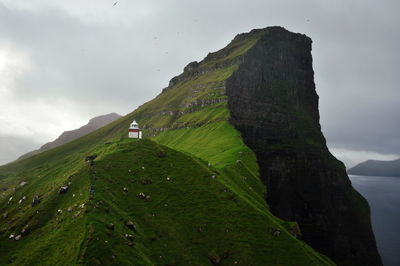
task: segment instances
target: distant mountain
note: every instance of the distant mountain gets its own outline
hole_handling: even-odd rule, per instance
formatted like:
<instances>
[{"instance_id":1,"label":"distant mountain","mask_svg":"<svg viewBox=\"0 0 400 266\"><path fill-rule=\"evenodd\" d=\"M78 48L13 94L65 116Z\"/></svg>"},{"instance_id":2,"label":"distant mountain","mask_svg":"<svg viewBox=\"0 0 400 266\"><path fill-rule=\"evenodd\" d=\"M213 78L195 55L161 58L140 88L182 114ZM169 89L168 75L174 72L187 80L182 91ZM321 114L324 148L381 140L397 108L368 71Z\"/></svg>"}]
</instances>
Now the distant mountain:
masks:
<instances>
[{"instance_id":1,"label":"distant mountain","mask_svg":"<svg viewBox=\"0 0 400 266\"><path fill-rule=\"evenodd\" d=\"M348 170L348 174L360 175L373 176L385 176L400 177L400 159L396 159L398 160L386 161L372 160L368 160L359 164Z\"/></svg>"},{"instance_id":2,"label":"distant mountain","mask_svg":"<svg viewBox=\"0 0 400 266\"><path fill-rule=\"evenodd\" d=\"M122 117L121 115L114 113L110 113L105 115L95 117L89 120L87 124L77 129L72 130L63 132L56 140L47 143L40 147L40 149L27 153L19 157L18 160L24 159L34 155L53 148L57 147L81 137L90 133Z\"/></svg>"}]
</instances>

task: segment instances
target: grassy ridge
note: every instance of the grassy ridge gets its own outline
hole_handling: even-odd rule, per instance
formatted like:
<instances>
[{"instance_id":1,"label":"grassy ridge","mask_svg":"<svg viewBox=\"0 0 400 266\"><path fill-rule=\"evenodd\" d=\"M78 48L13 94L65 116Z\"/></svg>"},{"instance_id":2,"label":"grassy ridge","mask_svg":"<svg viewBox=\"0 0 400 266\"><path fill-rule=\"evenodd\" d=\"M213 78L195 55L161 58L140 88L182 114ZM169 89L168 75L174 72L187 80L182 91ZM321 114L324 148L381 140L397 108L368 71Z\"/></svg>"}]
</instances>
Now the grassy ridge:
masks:
<instances>
[{"instance_id":1,"label":"grassy ridge","mask_svg":"<svg viewBox=\"0 0 400 266\"><path fill-rule=\"evenodd\" d=\"M49 177L36 178L42 183L33 183L17 191L15 195L24 195L30 191L38 192L42 188L41 203L31 208L29 201L20 205L15 202L9 204L11 208L16 207L14 216L17 222L2 232L1 239L0 263L12 262L16 265L93 264L124 264L129 265L146 264L188 264L205 265L220 261L226 264L250 265L269 264L280 264L289 265L303 262L308 265L317 265L329 262L306 245L294 238L287 230L284 223L271 215L264 204L257 200L257 192L248 192L238 191L238 184L243 184L243 175L249 173L240 164L235 165L236 171L229 173L222 172L202 160L157 144L151 141L124 140L96 146L92 152L98 154L94 166L84 163L71 175L61 175L66 178L56 186ZM17 232L28 224L31 232L18 241L7 239L9 232ZM58 194L58 185L66 185L70 182L68 193ZM129 229L124 223L130 220L134 222L136 230ZM142 199L137 196L142 193L150 198ZM107 228L110 223L114 224L114 231ZM64 169L69 169L73 164L66 164ZM281 232L278 236L273 234L277 229ZM126 234L132 235L132 239L126 239Z\"/></svg>"}]
</instances>

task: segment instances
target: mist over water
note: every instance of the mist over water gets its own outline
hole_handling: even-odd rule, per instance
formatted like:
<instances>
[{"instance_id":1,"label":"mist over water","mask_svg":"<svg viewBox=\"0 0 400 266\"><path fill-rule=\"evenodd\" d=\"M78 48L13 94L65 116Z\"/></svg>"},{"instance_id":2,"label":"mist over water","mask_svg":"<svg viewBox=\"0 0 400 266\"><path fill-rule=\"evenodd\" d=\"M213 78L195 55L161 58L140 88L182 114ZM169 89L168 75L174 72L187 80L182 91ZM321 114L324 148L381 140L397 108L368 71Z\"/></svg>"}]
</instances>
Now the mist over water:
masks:
<instances>
[{"instance_id":1,"label":"mist over water","mask_svg":"<svg viewBox=\"0 0 400 266\"><path fill-rule=\"evenodd\" d=\"M350 178L355 189L363 195L368 201L371 208L373 231L374 229L375 236L380 254L382 258L384 265L389 266L396 266L400 265L400 181L400 177L385 177L349 175Z\"/></svg>"}]
</instances>

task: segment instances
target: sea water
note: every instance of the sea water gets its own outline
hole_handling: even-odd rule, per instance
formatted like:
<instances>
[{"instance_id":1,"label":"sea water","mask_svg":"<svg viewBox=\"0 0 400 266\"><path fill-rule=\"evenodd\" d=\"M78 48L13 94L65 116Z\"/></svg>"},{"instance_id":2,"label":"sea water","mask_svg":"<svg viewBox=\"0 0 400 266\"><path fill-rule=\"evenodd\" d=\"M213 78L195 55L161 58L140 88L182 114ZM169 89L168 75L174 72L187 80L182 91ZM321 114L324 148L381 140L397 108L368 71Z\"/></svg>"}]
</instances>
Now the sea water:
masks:
<instances>
[{"instance_id":1,"label":"sea water","mask_svg":"<svg viewBox=\"0 0 400 266\"><path fill-rule=\"evenodd\" d=\"M372 224L378 248L384 265L389 266L400 266L400 177L386 177L349 175L349 176L354 188L367 199L371 208L371 214Z\"/></svg>"}]
</instances>

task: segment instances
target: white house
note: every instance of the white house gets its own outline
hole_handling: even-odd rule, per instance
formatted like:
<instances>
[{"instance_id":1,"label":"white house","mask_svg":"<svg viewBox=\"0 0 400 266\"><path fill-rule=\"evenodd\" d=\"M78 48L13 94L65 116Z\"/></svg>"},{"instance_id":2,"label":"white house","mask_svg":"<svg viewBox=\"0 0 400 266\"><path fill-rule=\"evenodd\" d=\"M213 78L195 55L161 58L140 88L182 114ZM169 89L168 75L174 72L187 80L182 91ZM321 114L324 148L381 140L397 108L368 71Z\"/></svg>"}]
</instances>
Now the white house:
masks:
<instances>
[{"instance_id":1,"label":"white house","mask_svg":"<svg viewBox=\"0 0 400 266\"><path fill-rule=\"evenodd\" d=\"M136 121L134 120L130 125L128 132L129 131L128 137L131 138L136 138L141 139L142 137L142 131L140 130L138 125Z\"/></svg>"}]
</instances>

